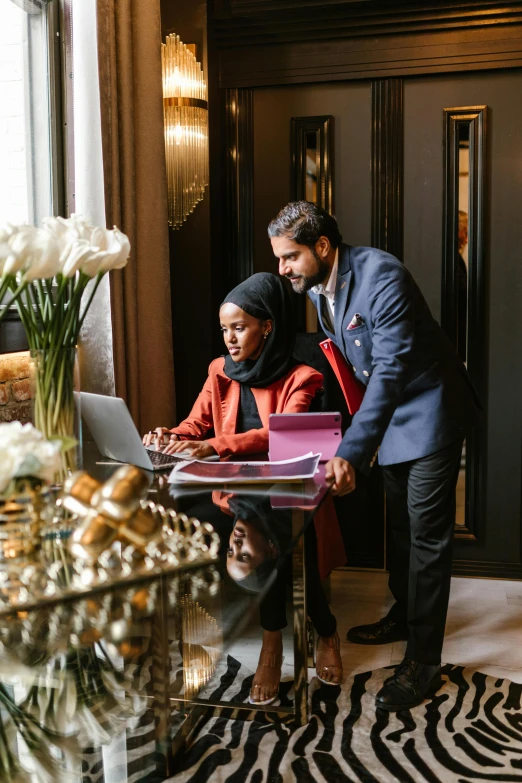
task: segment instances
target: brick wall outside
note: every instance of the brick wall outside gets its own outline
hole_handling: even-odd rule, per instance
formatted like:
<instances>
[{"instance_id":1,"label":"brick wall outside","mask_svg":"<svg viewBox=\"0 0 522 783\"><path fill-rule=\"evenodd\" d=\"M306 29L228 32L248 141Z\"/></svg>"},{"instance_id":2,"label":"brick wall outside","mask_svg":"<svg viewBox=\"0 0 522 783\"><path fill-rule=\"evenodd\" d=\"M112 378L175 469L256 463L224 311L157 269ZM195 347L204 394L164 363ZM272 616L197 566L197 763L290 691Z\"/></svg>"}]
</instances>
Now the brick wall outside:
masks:
<instances>
[{"instance_id":1,"label":"brick wall outside","mask_svg":"<svg viewBox=\"0 0 522 783\"><path fill-rule=\"evenodd\" d=\"M32 415L31 362L28 352L19 352L21 353L0 354L0 422L7 422L18 420L25 422L31 421Z\"/></svg>"}]
</instances>

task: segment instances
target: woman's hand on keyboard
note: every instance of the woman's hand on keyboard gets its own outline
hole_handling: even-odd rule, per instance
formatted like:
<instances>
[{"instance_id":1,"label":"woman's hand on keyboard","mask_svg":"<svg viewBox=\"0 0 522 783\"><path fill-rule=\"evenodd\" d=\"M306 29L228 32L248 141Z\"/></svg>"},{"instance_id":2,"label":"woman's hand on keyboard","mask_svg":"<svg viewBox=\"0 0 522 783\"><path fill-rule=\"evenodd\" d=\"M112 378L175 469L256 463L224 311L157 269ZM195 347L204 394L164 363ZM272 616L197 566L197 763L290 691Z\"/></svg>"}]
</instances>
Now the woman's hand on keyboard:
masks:
<instances>
[{"instance_id":1,"label":"woman's hand on keyboard","mask_svg":"<svg viewBox=\"0 0 522 783\"><path fill-rule=\"evenodd\" d=\"M174 442L178 440L178 436L172 433L167 428L159 427L143 436L143 444L147 447L155 446L158 450L169 444L171 441Z\"/></svg>"},{"instance_id":2,"label":"woman's hand on keyboard","mask_svg":"<svg viewBox=\"0 0 522 783\"><path fill-rule=\"evenodd\" d=\"M201 459L216 454L215 450L208 442L202 441L196 441L183 440L170 443L163 449L164 453L171 454L182 451L189 451L194 458Z\"/></svg>"}]
</instances>

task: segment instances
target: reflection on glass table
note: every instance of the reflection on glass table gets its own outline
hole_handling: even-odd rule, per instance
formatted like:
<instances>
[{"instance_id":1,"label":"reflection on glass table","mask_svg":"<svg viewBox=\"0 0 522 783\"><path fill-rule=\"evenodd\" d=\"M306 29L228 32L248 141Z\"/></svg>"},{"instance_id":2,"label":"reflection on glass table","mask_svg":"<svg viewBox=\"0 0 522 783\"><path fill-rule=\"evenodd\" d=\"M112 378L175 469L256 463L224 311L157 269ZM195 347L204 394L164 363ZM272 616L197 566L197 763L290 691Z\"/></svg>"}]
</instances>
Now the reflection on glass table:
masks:
<instances>
[{"instance_id":1,"label":"reflection on glass table","mask_svg":"<svg viewBox=\"0 0 522 783\"><path fill-rule=\"evenodd\" d=\"M97 780L102 769L105 781L163 781L169 772L169 705L166 685L177 658L169 656L167 629L184 610L179 604L180 576L176 574L152 579L146 584L102 591L87 598L54 603L2 618L0 629L2 649L0 660L0 701L2 706L0 730L0 780L5 781L71 781ZM197 602L201 593L207 601L215 597L219 589L219 575L211 566L192 573L188 601Z\"/></svg>"},{"instance_id":2,"label":"reflection on glass table","mask_svg":"<svg viewBox=\"0 0 522 783\"><path fill-rule=\"evenodd\" d=\"M32 596L26 608L6 609L0 619L0 781L70 781L76 783L98 779L99 774L114 783L163 781L176 771L175 758L204 716L233 708L241 719L252 719L261 711L269 711L274 719L304 723L308 720L308 649L305 558L311 575L308 547L313 544L313 516L327 493L322 479L229 492L224 488L197 492L194 487L171 487L164 476L149 474L149 499L170 513L170 509L212 524L220 537L218 561L200 566L195 562L163 574L155 573L105 588L102 583L85 595ZM285 683L276 702L265 706L249 704L253 672L251 663L259 654L262 627L275 618L287 619L292 636L285 638L285 656L291 662L293 649L293 683ZM119 466L98 463L96 453L86 456L84 467L100 481L105 481Z\"/></svg>"}]
</instances>

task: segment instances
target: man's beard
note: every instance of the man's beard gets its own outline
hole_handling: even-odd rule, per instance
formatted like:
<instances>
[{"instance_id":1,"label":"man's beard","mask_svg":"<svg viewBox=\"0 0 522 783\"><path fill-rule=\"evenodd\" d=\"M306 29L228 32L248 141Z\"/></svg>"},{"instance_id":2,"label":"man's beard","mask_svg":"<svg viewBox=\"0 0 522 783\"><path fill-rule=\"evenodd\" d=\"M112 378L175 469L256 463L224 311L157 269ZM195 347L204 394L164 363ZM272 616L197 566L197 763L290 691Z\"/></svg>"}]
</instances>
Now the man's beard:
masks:
<instances>
[{"instance_id":1,"label":"man's beard","mask_svg":"<svg viewBox=\"0 0 522 783\"><path fill-rule=\"evenodd\" d=\"M312 288L317 285L324 282L328 279L330 268L328 264L320 258L320 257L312 247L311 252L317 264L317 270L315 274L311 276L298 275L298 279L290 281L294 292L298 294L304 294Z\"/></svg>"}]
</instances>

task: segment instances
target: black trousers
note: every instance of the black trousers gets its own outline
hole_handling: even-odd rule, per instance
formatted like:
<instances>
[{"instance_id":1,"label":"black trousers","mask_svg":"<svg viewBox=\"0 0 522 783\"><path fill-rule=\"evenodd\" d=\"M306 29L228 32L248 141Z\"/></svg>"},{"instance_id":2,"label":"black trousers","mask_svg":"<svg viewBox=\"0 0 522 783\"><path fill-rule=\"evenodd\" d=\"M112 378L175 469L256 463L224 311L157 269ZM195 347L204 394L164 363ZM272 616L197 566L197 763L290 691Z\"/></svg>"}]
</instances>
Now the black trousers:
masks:
<instances>
[{"instance_id":1,"label":"black trousers","mask_svg":"<svg viewBox=\"0 0 522 783\"><path fill-rule=\"evenodd\" d=\"M391 532L391 549L389 587L396 600L388 615L397 621L408 623L408 640L406 656L421 663L440 664L450 589L453 533L456 509L456 491L463 441L459 440L429 456L409 462L383 467L384 482L386 494L387 524Z\"/></svg>"},{"instance_id":2,"label":"black trousers","mask_svg":"<svg viewBox=\"0 0 522 783\"><path fill-rule=\"evenodd\" d=\"M327 637L335 635L337 626L335 617L331 612L319 575L317 552L317 541L313 521L308 527L304 535L304 547L306 575L306 590L307 612L309 618L319 636ZM289 557L283 568L279 572L276 580L260 604L260 618L262 629L269 631L275 631L283 629L287 625L286 608L286 593L287 585L291 583L291 565Z\"/></svg>"}]
</instances>

